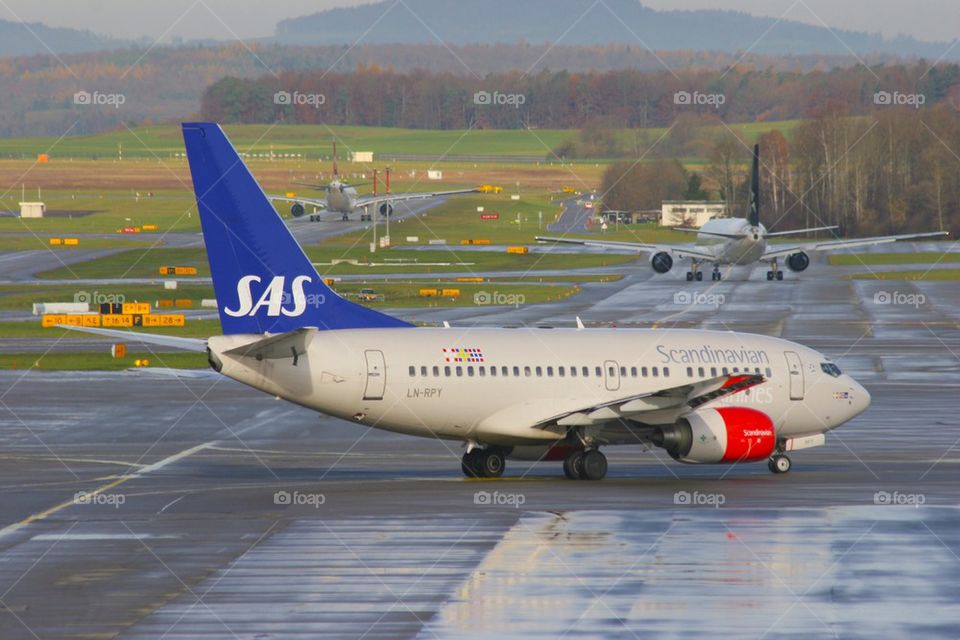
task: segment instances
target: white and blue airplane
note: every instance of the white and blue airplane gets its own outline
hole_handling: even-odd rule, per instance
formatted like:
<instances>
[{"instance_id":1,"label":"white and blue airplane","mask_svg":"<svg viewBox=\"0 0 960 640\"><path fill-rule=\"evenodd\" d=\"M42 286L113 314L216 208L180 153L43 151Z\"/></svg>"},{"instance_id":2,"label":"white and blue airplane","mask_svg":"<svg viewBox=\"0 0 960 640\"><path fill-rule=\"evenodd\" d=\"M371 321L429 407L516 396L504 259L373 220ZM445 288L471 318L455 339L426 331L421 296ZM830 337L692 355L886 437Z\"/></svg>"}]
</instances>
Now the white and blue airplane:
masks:
<instances>
[{"instance_id":1,"label":"white and blue airplane","mask_svg":"<svg viewBox=\"0 0 960 640\"><path fill-rule=\"evenodd\" d=\"M771 471L782 474L792 467L787 452L825 444L826 434L869 408L870 394L826 356L802 345L777 338L743 333L690 330L436 328L420 327L343 299L327 287L217 123L187 123L183 131L224 334L203 340L102 329L84 329L111 337L205 352L213 370L261 391L321 413L363 425L410 435L464 443L461 471L471 477L500 477L507 458L561 462L568 478L594 480L605 477L608 465L602 447L640 444L663 449L675 460L688 463L733 464L767 461Z\"/></svg>"},{"instance_id":2,"label":"white and blue airplane","mask_svg":"<svg viewBox=\"0 0 960 640\"><path fill-rule=\"evenodd\" d=\"M792 272L804 272L810 265L810 253L864 247L903 241L948 236L948 231L933 232L769 245L769 240L773 238L838 230L837 225L777 232L771 232L760 222L759 161L759 145L754 146L752 165L750 211L747 218L715 218L708 221L699 229L679 228L675 230L696 233L696 244L666 244L613 241L559 237L535 237L541 242L631 250L650 255L651 268L658 274L668 273L674 265L675 260L690 259L690 268L686 274L686 281L703 281L702 265L713 265L712 280L717 281L722 279L721 265L750 265L761 261L770 267L766 275L768 281L782 281L785 275L780 267L781 260Z\"/></svg>"}]
</instances>

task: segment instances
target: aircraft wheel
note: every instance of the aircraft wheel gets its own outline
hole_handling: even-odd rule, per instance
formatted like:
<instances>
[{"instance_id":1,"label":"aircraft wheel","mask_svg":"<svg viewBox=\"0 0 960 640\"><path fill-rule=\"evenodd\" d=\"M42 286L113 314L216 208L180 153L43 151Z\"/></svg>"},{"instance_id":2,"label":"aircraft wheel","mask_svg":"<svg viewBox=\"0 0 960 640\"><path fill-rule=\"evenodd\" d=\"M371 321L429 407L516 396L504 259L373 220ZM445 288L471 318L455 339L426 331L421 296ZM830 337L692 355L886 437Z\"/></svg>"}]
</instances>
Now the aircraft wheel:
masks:
<instances>
[{"instance_id":1,"label":"aircraft wheel","mask_svg":"<svg viewBox=\"0 0 960 640\"><path fill-rule=\"evenodd\" d=\"M768 271L767 274L767 280L770 281L774 280L774 275L773 271Z\"/></svg>"},{"instance_id":2,"label":"aircraft wheel","mask_svg":"<svg viewBox=\"0 0 960 640\"><path fill-rule=\"evenodd\" d=\"M776 274L776 279L777 281L781 281L784 279L784 275L782 271L777 271Z\"/></svg>"},{"instance_id":3,"label":"aircraft wheel","mask_svg":"<svg viewBox=\"0 0 960 640\"><path fill-rule=\"evenodd\" d=\"M694 280L694 276L693 272L687 272L686 275L686 280L689 282Z\"/></svg>"},{"instance_id":4,"label":"aircraft wheel","mask_svg":"<svg viewBox=\"0 0 960 640\"><path fill-rule=\"evenodd\" d=\"M775 455L768 460L768 467L771 472L777 474L784 474L790 471L792 464L790 458L784 455Z\"/></svg>"},{"instance_id":5,"label":"aircraft wheel","mask_svg":"<svg viewBox=\"0 0 960 640\"><path fill-rule=\"evenodd\" d=\"M563 463L563 468L565 476L569 479L574 480L580 479L583 467L584 452L579 450L571 453L566 457Z\"/></svg>"},{"instance_id":6,"label":"aircraft wheel","mask_svg":"<svg viewBox=\"0 0 960 640\"><path fill-rule=\"evenodd\" d=\"M503 454L496 450L487 449L483 451L479 458L479 463L477 466L481 477L492 478L497 478L503 475L505 468L505 460Z\"/></svg>"},{"instance_id":7,"label":"aircraft wheel","mask_svg":"<svg viewBox=\"0 0 960 640\"><path fill-rule=\"evenodd\" d=\"M580 475L581 479L590 480L600 480L604 478L607 472L608 464L605 455L598 450L594 449L586 452L583 457L582 469Z\"/></svg>"},{"instance_id":8,"label":"aircraft wheel","mask_svg":"<svg viewBox=\"0 0 960 640\"><path fill-rule=\"evenodd\" d=\"M464 475L469 478L477 478L482 477L481 473L479 455L483 452L479 449L475 449L470 452L463 455L461 467Z\"/></svg>"},{"instance_id":9,"label":"aircraft wheel","mask_svg":"<svg viewBox=\"0 0 960 640\"><path fill-rule=\"evenodd\" d=\"M702 281L703 279L703 273L698 271L696 274L696 280L698 281Z\"/></svg>"}]
</instances>

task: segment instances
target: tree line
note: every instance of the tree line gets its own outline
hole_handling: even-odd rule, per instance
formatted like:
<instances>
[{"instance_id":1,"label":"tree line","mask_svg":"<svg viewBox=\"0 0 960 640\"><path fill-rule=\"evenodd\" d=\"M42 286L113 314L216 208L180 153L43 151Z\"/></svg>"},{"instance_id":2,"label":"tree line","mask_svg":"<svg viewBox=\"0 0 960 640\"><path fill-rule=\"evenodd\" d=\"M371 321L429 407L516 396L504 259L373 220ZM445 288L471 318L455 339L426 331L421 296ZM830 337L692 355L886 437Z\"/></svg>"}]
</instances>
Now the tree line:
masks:
<instances>
[{"instance_id":1,"label":"tree line","mask_svg":"<svg viewBox=\"0 0 960 640\"><path fill-rule=\"evenodd\" d=\"M850 115L864 115L914 101L920 110L944 103L960 109L960 66L918 64L844 68L809 73L733 68L721 72L694 69L649 71L622 69L581 73L546 70L528 74L517 71L488 74L480 79L466 72L401 72L370 65L345 74L318 70L262 76L255 79L225 78L211 85L203 94L201 110L204 117L226 122L261 123L282 122L312 124L377 126L421 129L518 128L579 128L601 116L612 126L641 129L670 126L678 117L694 115L714 117L725 122L755 122L807 118L840 105ZM279 103L274 96L279 93L323 96L323 103ZM897 104L884 103L884 95Z\"/></svg>"},{"instance_id":2,"label":"tree line","mask_svg":"<svg viewBox=\"0 0 960 640\"><path fill-rule=\"evenodd\" d=\"M613 210L636 210L657 208L663 199L700 199L699 195L726 202L732 215L745 216L748 208L748 171L752 146L757 141L761 148L761 194L763 224L778 230L838 225L842 235L888 234L942 230L960 234L960 118L952 108L942 106L926 111L906 109L855 117L840 109L829 109L799 125L788 140L779 130L764 132L757 140L746 139L728 128L714 135L703 170L703 187L700 174L688 172L677 160L663 158L616 162L606 169L601 185L604 207Z\"/></svg>"}]
</instances>

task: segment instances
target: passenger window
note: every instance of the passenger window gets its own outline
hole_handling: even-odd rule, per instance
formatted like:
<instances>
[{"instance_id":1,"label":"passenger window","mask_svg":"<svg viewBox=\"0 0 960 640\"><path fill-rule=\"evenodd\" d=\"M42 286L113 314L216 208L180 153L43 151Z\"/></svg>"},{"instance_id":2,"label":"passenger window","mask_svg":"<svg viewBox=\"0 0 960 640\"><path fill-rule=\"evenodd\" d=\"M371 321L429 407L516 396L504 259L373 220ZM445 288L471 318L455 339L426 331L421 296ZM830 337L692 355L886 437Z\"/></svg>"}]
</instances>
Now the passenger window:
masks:
<instances>
[{"instance_id":1,"label":"passenger window","mask_svg":"<svg viewBox=\"0 0 960 640\"><path fill-rule=\"evenodd\" d=\"M620 373L621 377L626 377L627 375L627 368L625 367L620 367Z\"/></svg>"},{"instance_id":2,"label":"passenger window","mask_svg":"<svg viewBox=\"0 0 960 640\"><path fill-rule=\"evenodd\" d=\"M589 368L583 365L582 369L581 374L582 372L582 377L589 377Z\"/></svg>"},{"instance_id":3,"label":"passenger window","mask_svg":"<svg viewBox=\"0 0 960 640\"><path fill-rule=\"evenodd\" d=\"M486 374L486 370L484 366L480 366L478 370L480 378L481 377L485 377Z\"/></svg>"},{"instance_id":4,"label":"passenger window","mask_svg":"<svg viewBox=\"0 0 960 640\"><path fill-rule=\"evenodd\" d=\"M445 375L446 377L450 377L451 375L451 367L449 366L445 366L444 369Z\"/></svg>"},{"instance_id":5,"label":"passenger window","mask_svg":"<svg viewBox=\"0 0 960 640\"><path fill-rule=\"evenodd\" d=\"M542 377L543 374L542 367L538 366L535 369L537 378L538 377Z\"/></svg>"},{"instance_id":6,"label":"passenger window","mask_svg":"<svg viewBox=\"0 0 960 640\"><path fill-rule=\"evenodd\" d=\"M570 373L571 377L577 377L577 367L575 366L571 366L570 369Z\"/></svg>"},{"instance_id":7,"label":"passenger window","mask_svg":"<svg viewBox=\"0 0 960 640\"><path fill-rule=\"evenodd\" d=\"M455 369L457 378L458 377L462 377L463 375L463 370L462 366L457 366Z\"/></svg>"},{"instance_id":8,"label":"passenger window","mask_svg":"<svg viewBox=\"0 0 960 640\"><path fill-rule=\"evenodd\" d=\"M424 366L421 366L420 371L421 376L424 377L428 377L428 367Z\"/></svg>"},{"instance_id":9,"label":"passenger window","mask_svg":"<svg viewBox=\"0 0 960 640\"><path fill-rule=\"evenodd\" d=\"M723 367L722 370L722 374L725 375L729 375L729 372L727 367Z\"/></svg>"},{"instance_id":10,"label":"passenger window","mask_svg":"<svg viewBox=\"0 0 960 640\"><path fill-rule=\"evenodd\" d=\"M642 377L648 377L648 368L646 367L642 367L641 370Z\"/></svg>"},{"instance_id":11,"label":"passenger window","mask_svg":"<svg viewBox=\"0 0 960 640\"><path fill-rule=\"evenodd\" d=\"M497 368L494 366L495 367L491 367L490 372L491 377L496 377L498 374Z\"/></svg>"},{"instance_id":12,"label":"passenger window","mask_svg":"<svg viewBox=\"0 0 960 640\"><path fill-rule=\"evenodd\" d=\"M715 367L711 367L710 371L711 373L711 377L717 377L717 370Z\"/></svg>"},{"instance_id":13,"label":"passenger window","mask_svg":"<svg viewBox=\"0 0 960 640\"><path fill-rule=\"evenodd\" d=\"M766 369L766 375L768 378L772 377L772 372L770 368L768 366Z\"/></svg>"},{"instance_id":14,"label":"passenger window","mask_svg":"<svg viewBox=\"0 0 960 640\"><path fill-rule=\"evenodd\" d=\"M409 377L415 377L416 375L416 367L414 366L409 366L408 373L409 373Z\"/></svg>"},{"instance_id":15,"label":"passenger window","mask_svg":"<svg viewBox=\"0 0 960 640\"><path fill-rule=\"evenodd\" d=\"M609 367L608 368L608 376L612 378L616 376L616 368L611 366Z\"/></svg>"},{"instance_id":16,"label":"passenger window","mask_svg":"<svg viewBox=\"0 0 960 640\"><path fill-rule=\"evenodd\" d=\"M631 377L635 378L638 377L638 371L637 367L631 367Z\"/></svg>"},{"instance_id":17,"label":"passenger window","mask_svg":"<svg viewBox=\"0 0 960 640\"><path fill-rule=\"evenodd\" d=\"M688 367L687 370L687 376L691 378L694 376L692 367Z\"/></svg>"},{"instance_id":18,"label":"passenger window","mask_svg":"<svg viewBox=\"0 0 960 640\"><path fill-rule=\"evenodd\" d=\"M703 367L699 367L698 369L698 373L699 377L705 377L705 371Z\"/></svg>"},{"instance_id":19,"label":"passenger window","mask_svg":"<svg viewBox=\"0 0 960 640\"><path fill-rule=\"evenodd\" d=\"M668 377L670 376L670 372L669 367L664 367L663 370L663 375L664 377Z\"/></svg>"},{"instance_id":20,"label":"passenger window","mask_svg":"<svg viewBox=\"0 0 960 640\"><path fill-rule=\"evenodd\" d=\"M501 369L501 373L502 377L509 377L509 368L506 366L502 366Z\"/></svg>"},{"instance_id":21,"label":"passenger window","mask_svg":"<svg viewBox=\"0 0 960 640\"><path fill-rule=\"evenodd\" d=\"M553 377L554 374L553 367L551 366L546 367L547 377Z\"/></svg>"},{"instance_id":22,"label":"passenger window","mask_svg":"<svg viewBox=\"0 0 960 640\"><path fill-rule=\"evenodd\" d=\"M602 368L598 366L596 368L595 366L595 371L596 377L602 377L603 375Z\"/></svg>"},{"instance_id":23,"label":"passenger window","mask_svg":"<svg viewBox=\"0 0 960 640\"><path fill-rule=\"evenodd\" d=\"M659 374L658 367L652 367L652 376L655 377L659 377Z\"/></svg>"},{"instance_id":24,"label":"passenger window","mask_svg":"<svg viewBox=\"0 0 960 640\"><path fill-rule=\"evenodd\" d=\"M559 368L558 366L558 373L559 377L565 377L565 368L564 366L560 366Z\"/></svg>"},{"instance_id":25,"label":"passenger window","mask_svg":"<svg viewBox=\"0 0 960 640\"><path fill-rule=\"evenodd\" d=\"M532 372L531 373L531 369L529 366L525 366L524 369L524 374L526 377L530 377Z\"/></svg>"},{"instance_id":26,"label":"passenger window","mask_svg":"<svg viewBox=\"0 0 960 640\"><path fill-rule=\"evenodd\" d=\"M440 373L440 370L438 366L434 366L432 371L433 375L433 377L439 377Z\"/></svg>"},{"instance_id":27,"label":"passenger window","mask_svg":"<svg viewBox=\"0 0 960 640\"><path fill-rule=\"evenodd\" d=\"M513 368L513 373L514 377L519 377L520 375L520 371L519 367L515 366ZM526 374L529 375L529 374L530 373Z\"/></svg>"}]
</instances>

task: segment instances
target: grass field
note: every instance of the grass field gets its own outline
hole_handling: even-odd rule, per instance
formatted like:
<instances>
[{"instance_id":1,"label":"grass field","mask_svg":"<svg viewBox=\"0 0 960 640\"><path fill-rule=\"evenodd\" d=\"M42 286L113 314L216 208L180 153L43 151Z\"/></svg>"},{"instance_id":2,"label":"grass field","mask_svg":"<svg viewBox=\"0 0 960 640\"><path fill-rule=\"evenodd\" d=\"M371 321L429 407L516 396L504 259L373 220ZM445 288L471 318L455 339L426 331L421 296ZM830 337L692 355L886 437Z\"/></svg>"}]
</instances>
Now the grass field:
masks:
<instances>
[{"instance_id":1,"label":"grass field","mask_svg":"<svg viewBox=\"0 0 960 640\"><path fill-rule=\"evenodd\" d=\"M148 359L150 367L164 367L182 369L202 369L210 367L204 353L165 353L156 355L148 352L128 353L124 359L113 359L109 353L56 353L44 354L38 353L10 353L0 354L0 370L19 370L32 369L50 371L66 370L87 371L115 371L133 368L135 359Z\"/></svg>"},{"instance_id":2,"label":"grass field","mask_svg":"<svg viewBox=\"0 0 960 640\"><path fill-rule=\"evenodd\" d=\"M960 253L922 252L912 252L908 253L873 253L839 254L830 255L827 262L834 266L888 265L911 264L943 264L960 262ZM949 244L944 242L944 250L952 248L952 242Z\"/></svg>"},{"instance_id":3,"label":"grass field","mask_svg":"<svg viewBox=\"0 0 960 640\"><path fill-rule=\"evenodd\" d=\"M371 254L366 246L352 247L305 247L308 257L317 264L320 275L331 275L393 273L423 273L548 270L559 269L583 269L621 264L634 260L636 256L622 255L567 254L541 254L513 255L502 252L456 251L457 247L426 251L413 251L396 248ZM157 248L151 251L131 250L73 265L69 269L62 267L41 273L39 277L53 279L88 278L94 279L119 278L159 278L159 266L195 266L200 276L210 276L204 249ZM358 260L359 264L325 264L335 260ZM189 283L189 277L176 279L185 284ZM449 263L442 266L426 266L431 263ZM377 261L373 266L367 266L371 260Z\"/></svg>"},{"instance_id":4,"label":"grass field","mask_svg":"<svg viewBox=\"0 0 960 640\"><path fill-rule=\"evenodd\" d=\"M894 271L885 271L873 273L859 273L846 276L850 279L867 280L881 280L886 281L890 280L919 281L951 281L960 280L960 269L951 268L951 269L914 270Z\"/></svg>"},{"instance_id":5,"label":"grass field","mask_svg":"<svg viewBox=\"0 0 960 640\"><path fill-rule=\"evenodd\" d=\"M225 130L240 151L260 155L302 154L308 159L329 159L332 154L331 141L335 136L340 144L340 154L345 159L351 150L374 151L380 156L401 155L473 156L479 155L548 157L551 150L567 140L579 136L579 131L547 129L525 130L421 130L365 127L306 125L225 125ZM68 137L58 141L54 138L24 138L0 140L0 157L31 159L47 151L52 157L112 159L117 158L121 147L124 158L171 158L184 152L179 125L164 125L112 132L91 136ZM800 120L734 124L728 127L750 143L762 133L774 129L780 130L790 140ZM646 129L647 140L656 140L664 134L665 128ZM727 129L722 126L705 127L704 135L713 136ZM636 131L624 130L620 135L632 139ZM703 159L689 159L694 163Z\"/></svg>"}]
</instances>

